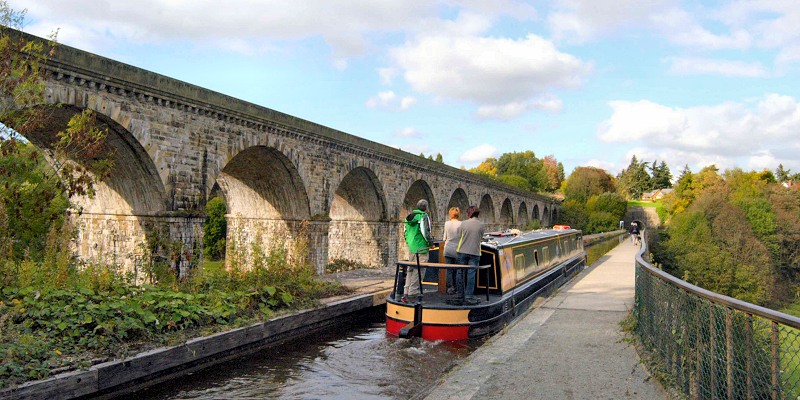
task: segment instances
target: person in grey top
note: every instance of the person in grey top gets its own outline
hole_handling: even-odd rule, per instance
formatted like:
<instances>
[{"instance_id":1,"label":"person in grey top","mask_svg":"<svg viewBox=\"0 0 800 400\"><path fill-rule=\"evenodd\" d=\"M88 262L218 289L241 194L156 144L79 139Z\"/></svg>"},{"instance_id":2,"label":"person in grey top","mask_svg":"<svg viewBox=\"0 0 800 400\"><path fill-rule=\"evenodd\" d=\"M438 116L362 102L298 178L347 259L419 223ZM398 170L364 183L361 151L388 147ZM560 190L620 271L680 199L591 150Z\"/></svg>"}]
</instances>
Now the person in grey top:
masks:
<instances>
[{"instance_id":1,"label":"person in grey top","mask_svg":"<svg viewBox=\"0 0 800 400\"><path fill-rule=\"evenodd\" d=\"M457 250L459 235L458 230L461 224L460 218L460 209L457 207L451 207L448 211L449 219L444 226L444 235L443 240L445 241L444 252L444 257L445 263L452 264L456 264L458 259ZM447 269L447 294L455 294L455 271L451 269Z\"/></svg>"},{"instance_id":2,"label":"person in grey top","mask_svg":"<svg viewBox=\"0 0 800 400\"><path fill-rule=\"evenodd\" d=\"M480 262L480 246L482 238L485 232L484 224L478 218L481 210L476 206L472 205L467 210L468 220L462 222L459 229L459 240L457 248L458 264L478 266ZM463 274L460 270L457 279L457 290L460 296L464 292L464 296L471 297L474 292L475 284L476 270L472 269L467 272L466 283L466 288L464 288ZM476 301L478 300L470 297L469 301Z\"/></svg>"}]
</instances>

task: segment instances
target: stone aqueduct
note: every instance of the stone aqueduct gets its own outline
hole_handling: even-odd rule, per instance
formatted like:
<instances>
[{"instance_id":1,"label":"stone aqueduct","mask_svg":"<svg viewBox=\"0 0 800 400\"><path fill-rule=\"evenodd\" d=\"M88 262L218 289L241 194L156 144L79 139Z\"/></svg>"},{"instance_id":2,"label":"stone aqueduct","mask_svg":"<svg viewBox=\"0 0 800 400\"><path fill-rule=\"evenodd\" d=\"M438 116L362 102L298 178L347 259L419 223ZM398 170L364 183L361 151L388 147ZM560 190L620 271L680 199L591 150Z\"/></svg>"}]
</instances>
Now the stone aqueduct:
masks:
<instances>
[{"instance_id":1,"label":"stone aqueduct","mask_svg":"<svg viewBox=\"0 0 800 400\"><path fill-rule=\"evenodd\" d=\"M228 206L228 245L256 243L267 249L303 234L308 239L312 262L320 273L328 261L341 258L373 265L387 265L407 255L402 238L402 219L420 198L429 199L435 235L439 238L450 206L480 205L482 218L490 229L527 226L534 218L547 225L556 219L559 205L555 200L511 187L383 145L141 69L66 46L59 46L55 58L47 63L46 101L56 116L48 128L27 137L38 146L46 148L71 115L85 109L93 110L109 129L109 145L114 148L115 168L111 177L98 184L96 197L83 200L84 210L79 219L78 253L85 259L117 262L131 266L146 240L155 235L167 236L182 249L172 253L179 266L190 265L200 258L204 204L214 193L222 193Z\"/></svg>"}]
</instances>

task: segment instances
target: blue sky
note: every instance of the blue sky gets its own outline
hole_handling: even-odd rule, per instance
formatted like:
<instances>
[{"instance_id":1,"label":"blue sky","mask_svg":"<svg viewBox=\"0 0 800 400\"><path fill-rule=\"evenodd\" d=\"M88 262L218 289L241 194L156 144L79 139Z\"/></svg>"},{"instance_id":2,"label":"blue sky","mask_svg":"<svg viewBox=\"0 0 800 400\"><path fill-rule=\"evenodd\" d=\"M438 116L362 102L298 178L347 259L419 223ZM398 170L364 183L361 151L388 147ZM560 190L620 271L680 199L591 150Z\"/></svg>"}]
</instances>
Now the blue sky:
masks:
<instances>
[{"instance_id":1,"label":"blue sky","mask_svg":"<svg viewBox=\"0 0 800 400\"><path fill-rule=\"evenodd\" d=\"M635 155L644 161L665 160L676 176L686 164L694 171L712 163L721 168L774 169L780 164L800 173L800 8L793 0L706 1L632 0L568 0L546 1L483 0L298 0L288 1L228 0L221 2L206 0L10 0L14 10L27 9L27 32L43 36L58 28L60 42L416 154L442 154L447 165L472 168L484 159L515 151L533 150L539 158L553 154L569 174L575 166L598 166L616 175Z\"/></svg>"}]
</instances>

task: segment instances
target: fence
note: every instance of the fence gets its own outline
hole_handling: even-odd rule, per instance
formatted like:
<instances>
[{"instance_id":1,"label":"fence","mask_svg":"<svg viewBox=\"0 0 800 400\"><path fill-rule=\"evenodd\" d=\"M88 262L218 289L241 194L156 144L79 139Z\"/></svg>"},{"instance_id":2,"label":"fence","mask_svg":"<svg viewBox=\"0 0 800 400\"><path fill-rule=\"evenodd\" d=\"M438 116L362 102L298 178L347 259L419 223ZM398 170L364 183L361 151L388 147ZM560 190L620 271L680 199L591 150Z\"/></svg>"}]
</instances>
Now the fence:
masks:
<instances>
[{"instance_id":1,"label":"fence","mask_svg":"<svg viewBox=\"0 0 800 400\"><path fill-rule=\"evenodd\" d=\"M643 240L642 250L636 255L636 274L634 315L635 321L635 332L646 353L674 386L691 399L800 399L800 319L782 313L711 292L676 278L652 266L643 256L650 258L647 249L647 240Z\"/></svg>"}]
</instances>

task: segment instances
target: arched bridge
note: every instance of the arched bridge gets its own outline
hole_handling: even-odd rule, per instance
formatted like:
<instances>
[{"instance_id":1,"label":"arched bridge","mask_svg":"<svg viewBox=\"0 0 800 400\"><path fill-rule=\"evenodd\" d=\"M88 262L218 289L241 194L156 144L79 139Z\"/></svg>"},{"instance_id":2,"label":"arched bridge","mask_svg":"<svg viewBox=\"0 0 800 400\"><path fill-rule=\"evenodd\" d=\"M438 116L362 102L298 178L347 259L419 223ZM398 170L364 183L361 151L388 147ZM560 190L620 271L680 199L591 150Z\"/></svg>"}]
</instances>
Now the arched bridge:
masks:
<instances>
[{"instance_id":1,"label":"arched bridge","mask_svg":"<svg viewBox=\"0 0 800 400\"><path fill-rule=\"evenodd\" d=\"M55 57L46 64L46 100L56 117L47 128L27 138L37 145L45 148L73 114L89 108L110 131L109 144L114 149L115 169L110 177L99 184L94 199L85 199L77 251L86 259L131 263L146 241L154 242L154 236L166 237L183 249L173 255L183 264L200 258L205 203L213 194L222 193L228 205L228 240L248 250L254 242L266 250L303 234L309 241L312 261L320 272L328 261L341 258L373 265L386 265L405 255L401 221L419 199L429 199L435 235L439 238L450 206L480 205L482 218L489 228L524 227L535 219L548 226L557 216L557 201L506 185L387 146L90 53L59 44Z\"/></svg>"}]
</instances>

